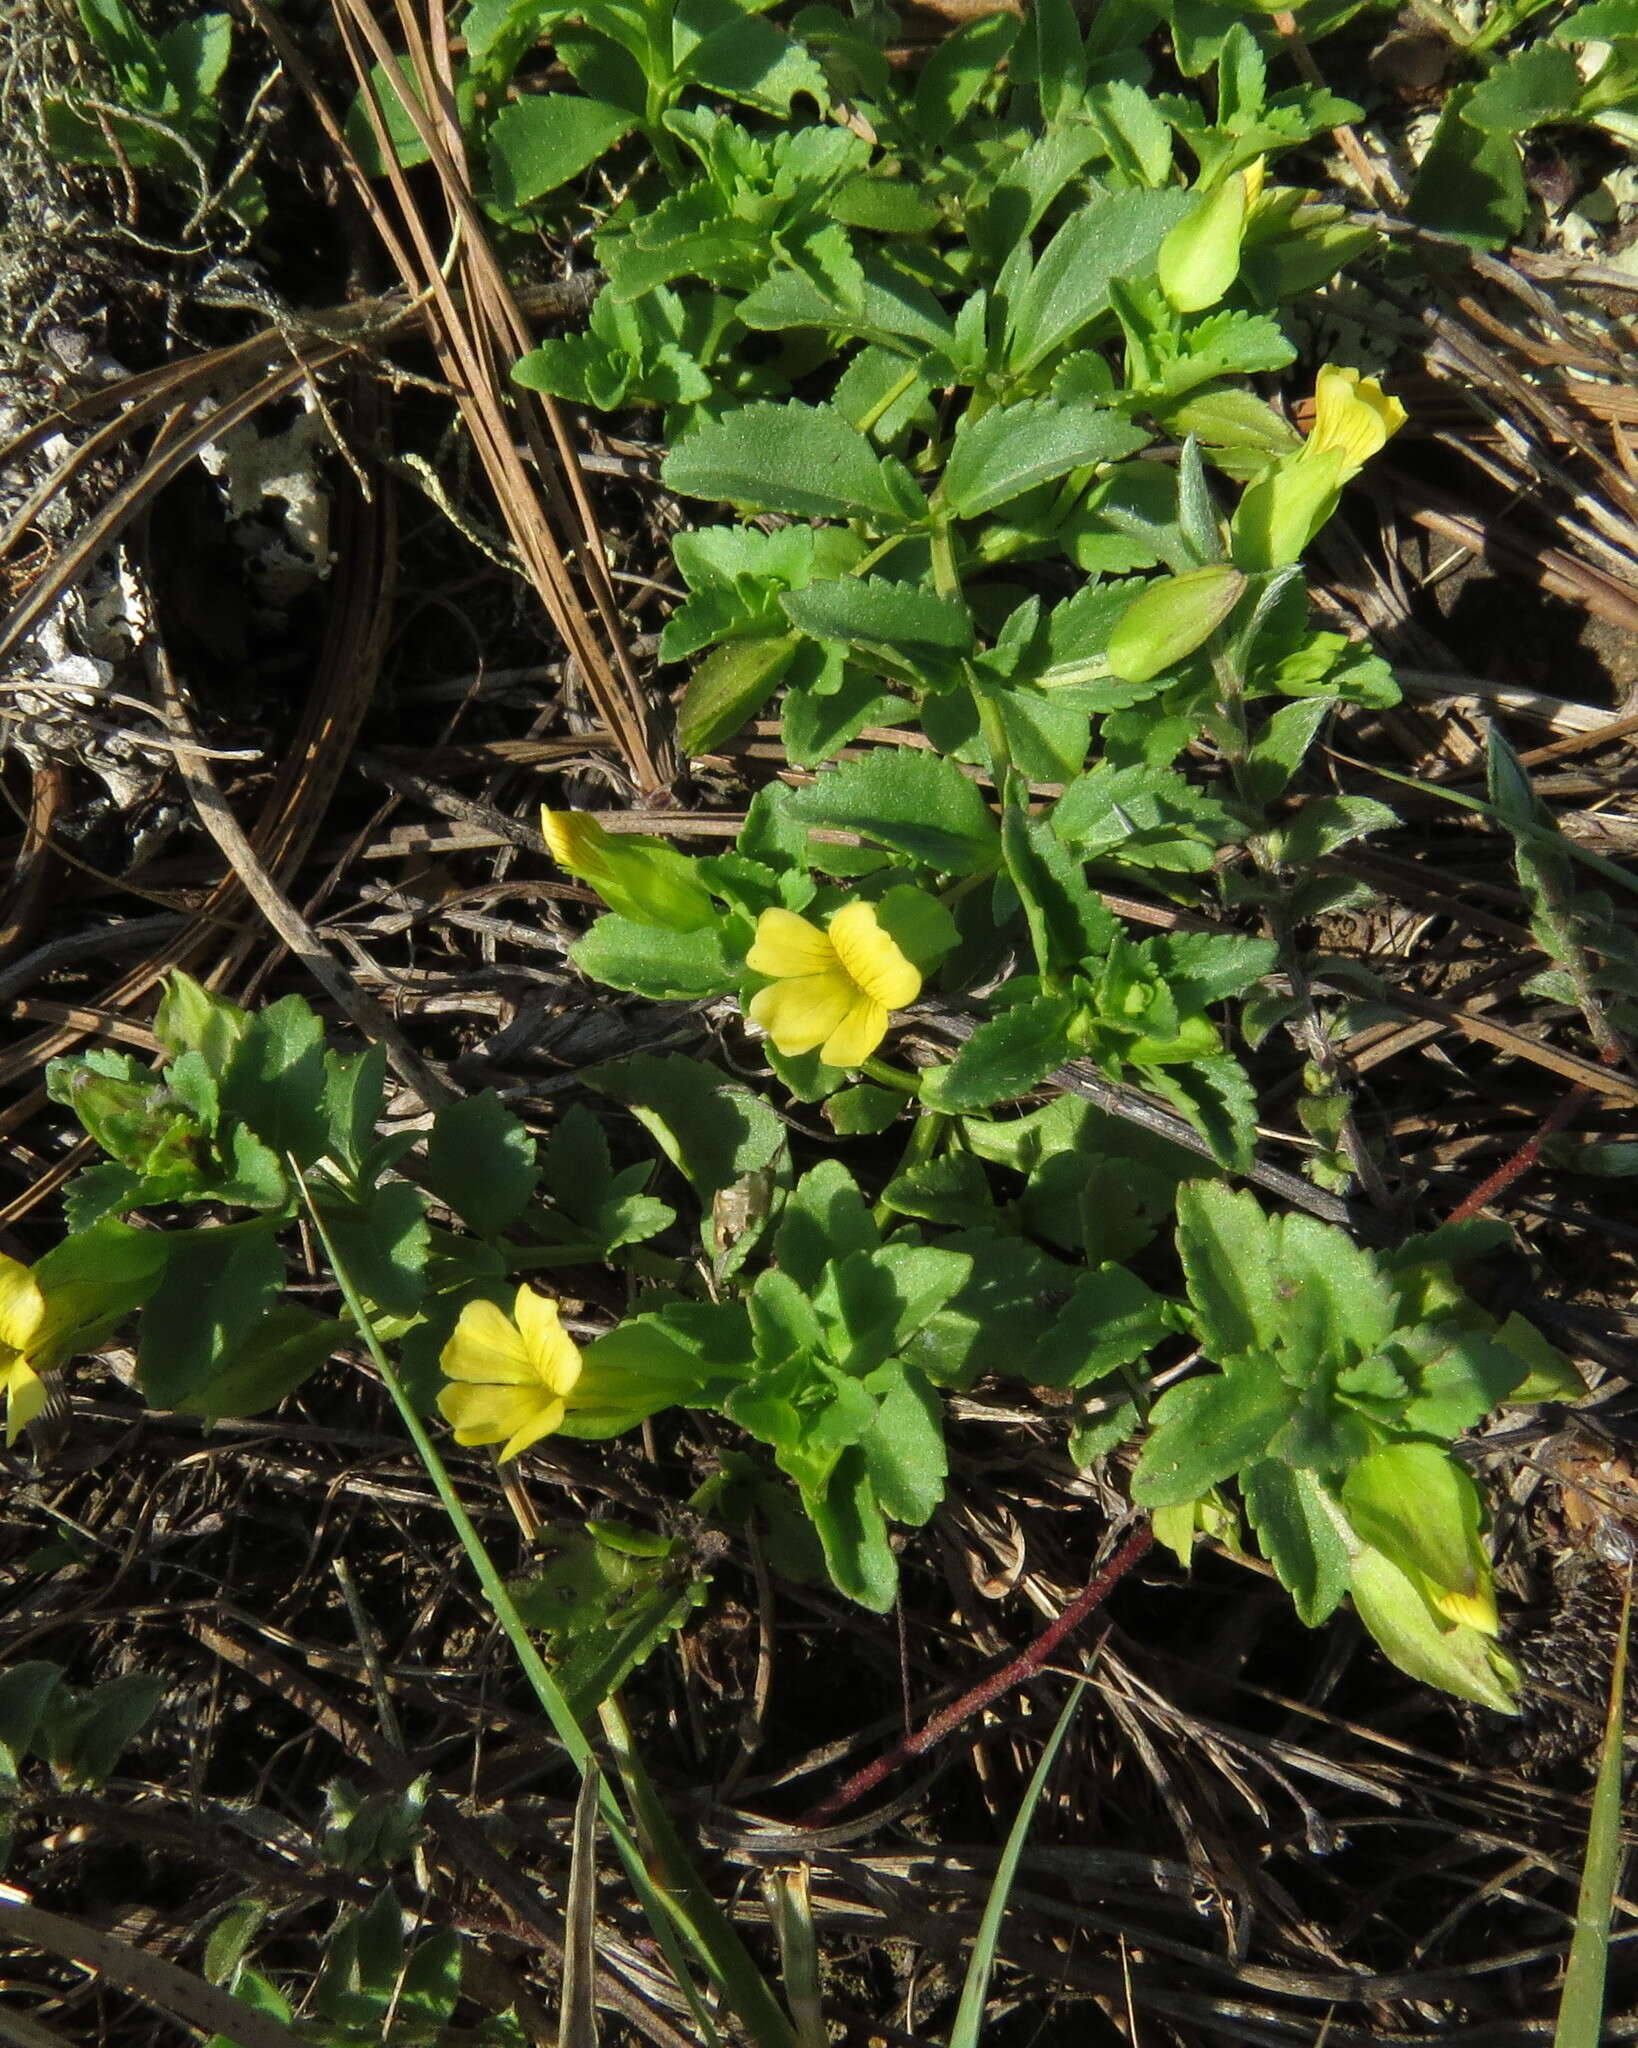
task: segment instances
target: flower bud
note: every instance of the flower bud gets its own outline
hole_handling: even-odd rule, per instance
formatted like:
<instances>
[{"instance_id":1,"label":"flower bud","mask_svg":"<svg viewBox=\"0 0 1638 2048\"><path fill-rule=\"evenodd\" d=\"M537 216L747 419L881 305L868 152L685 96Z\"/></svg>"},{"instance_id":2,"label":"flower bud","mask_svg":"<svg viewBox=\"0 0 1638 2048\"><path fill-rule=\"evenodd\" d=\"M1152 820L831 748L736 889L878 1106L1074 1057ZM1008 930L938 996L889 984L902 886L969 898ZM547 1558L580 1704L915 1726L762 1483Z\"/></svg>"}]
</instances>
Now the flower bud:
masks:
<instances>
[{"instance_id":1,"label":"flower bud","mask_svg":"<svg viewBox=\"0 0 1638 2048\"><path fill-rule=\"evenodd\" d=\"M1120 681L1140 683L1172 669L1196 651L1232 613L1245 587L1246 577L1237 569L1224 565L1211 565L1151 583L1120 616L1109 639L1107 658L1111 672Z\"/></svg>"},{"instance_id":2,"label":"flower bud","mask_svg":"<svg viewBox=\"0 0 1638 2048\"><path fill-rule=\"evenodd\" d=\"M1179 313L1195 313L1219 304L1239 274L1242 241L1250 198L1248 173L1234 173L1203 195L1163 238L1158 257L1158 282L1167 301Z\"/></svg>"},{"instance_id":3,"label":"flower bud","mask_svg":"<svg viewBox=\"0 0 1638 2048\"><path fill-rule=\"evenodd\" d=\"M643 924L679 931L696 930L717 920L712 897L694 872L694 863L658 839L646 836L608 833L587 812L555 811L542 807L542 832L552 858L570 873L588 884L612 911Z\"/></svg>"},{"instance_id":4,"label":"flower bud","mask_svg":"<svg viewBox=\"0 0 1638 2048\"><path fill-rule=\"evenodd\" d=\"M1336 509L1342 486L1383 448L1408 417L1402 405L1357 371L1326 364L1317 375L1314 426L1300 450L1278 461L1244 492L1231 526L1233 559L1243 570L1262 570L1294 564Z\"/></svg>"}]
</instances>

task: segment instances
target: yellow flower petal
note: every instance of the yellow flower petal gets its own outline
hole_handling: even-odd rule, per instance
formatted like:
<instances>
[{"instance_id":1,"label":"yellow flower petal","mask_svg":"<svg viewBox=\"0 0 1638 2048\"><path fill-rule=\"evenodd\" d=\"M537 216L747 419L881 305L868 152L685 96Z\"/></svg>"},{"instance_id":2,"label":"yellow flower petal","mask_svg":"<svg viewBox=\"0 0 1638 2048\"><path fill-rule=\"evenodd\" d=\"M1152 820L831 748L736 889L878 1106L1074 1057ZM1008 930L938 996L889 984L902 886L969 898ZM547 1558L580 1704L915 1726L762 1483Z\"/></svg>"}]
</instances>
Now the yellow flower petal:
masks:
<instances>
[{"instance_id":1,"label":"yellow flower petal","mask_svg":"<svg viewBox=\"0 0 1638 2048\"><path fill-rule=\"evenodd\" d=\"M27 1353L47 1313L44 1297L28 1266L0 1254L0 1345L18 1354Z\"/></svg>"},{"instance_id":2,"label":"yellow flower petal","mask_svg":"<svg viewBox=\"0 0 1638 2048\"><path fill-rule=\"evenodd\" d=\"M783 980L757 994L747 1010L751 1020L765 1029L781 1055L793 1058L818 1049L834 1034L859 998L859 991L841 968L833 963L830 972Z\"/></svg>"},{"instance_id":3,"label":"yellow flower petal","mask_svg":"<svg viewBox=\"0 0 1638 2048\"><path fill-rule=\"evenodd\" d=\"M497 1455L499 1462L505 1463L542 1437L556 1431L562 1424L566 1411L566 1403L560 1398L555 1398L539 1406L534 1415L524 1420L508 1439Z\"/></svg>"},{"instance_id":4,"label":"yellow flower petal","mask_svg":"<svg viewBox=\"0 0 1638 2048\"><path fill-rule=\"evenodd\" d=\"M1408 417L1399 401L1386 396L1374 380L1362 379L1358 371L1327 364L1317 374L1315 392L1315 420L1308 444L1312 449L1338 453L1342 458L1344 478L1353 476L1378 452Z\"/></svg>"},{"instance_id":5,"label":"yellow flower petal","mask_svg":"<svg viewBox=\"0 0 1638 2048\"><path fill-rule=\"evenodd\" d=\"M526 1285L519 1288L515 1306L516 1322L535 1376L553 1396L564 1396L573 1388L581 1372L581 1354L561 1325L558 1303Z\"/></svg>"},{"instance_id":6,"label":"yellow flower petal","mask_svg":"<svg viewBox=\"0 0 1638 2048\"><path fill-rule=\"evenodd\" d=\"M492 1385L526 1385L538 1382L523 1336L499 1307L485 1299L468 1303L439 1360L444 1373L449 1379Z\"/></svg>"},{"instance_id":7,"label":"yellow flower petal","mask_svg":"<svg viewBox=\"0 0 1638 2048\"><path fill-rule=\"evenodd\" d=\"M503 1442L534 1419L550 1401L537 1386L468 1385L450 1383L440 1391L437 1406L453 1429L458 1443L469 1446Z\"/></svg>"},{"instance_id":8,"label":"yellow flower petal","mask_svg":"<svg viewBox=\"0 0 1638 2048\"><path fill-rule=\"evenodd\" d=\"M922 989L922 976L880 924L874 906L864 901L848 904L830 920L827 936L847 974L873 1003L889 1009L902 1008L916 1000Z\"/></svg>"},{"instance_id":9,"label":"yellow flower petal","mask_svg":"<svg viewBox=\"0 0 1638 2048\"><path fill-rule=\"evenodd\" d=\"M829 937L803 917L781 907L764 910L759 917L754 941L747 955L747 965L753 972L782 978L819 975L835 969L837 953Z\"/></svg>"},{"instance_id":10,"label":"yellow flower petal","mask_svg":"<svg viewBox=\"0 0 1638 2048\"><path fill-rule=\"evenodd\" d=\"M46 1405L47 1394L44 1382L23 1359L18 1358L0 1373L0 1382L4 1383L6 1402L6 1442L9 1448L23 1428L40 1414Z\"/></svg>"},{"instance_id":11,"label":"yellow flower petal","mask_svg":"<svg viewBox=\"0 0 1638 2048\"><path fill-rule=\"evenodd\" d=\"M841 1068L857 1068L876 1051L885 1036L888 1022L888 1009L861 991L856 997L845 1017L822 1046L821 1057L827 1064Z\"/></svg>"}]
</instances>

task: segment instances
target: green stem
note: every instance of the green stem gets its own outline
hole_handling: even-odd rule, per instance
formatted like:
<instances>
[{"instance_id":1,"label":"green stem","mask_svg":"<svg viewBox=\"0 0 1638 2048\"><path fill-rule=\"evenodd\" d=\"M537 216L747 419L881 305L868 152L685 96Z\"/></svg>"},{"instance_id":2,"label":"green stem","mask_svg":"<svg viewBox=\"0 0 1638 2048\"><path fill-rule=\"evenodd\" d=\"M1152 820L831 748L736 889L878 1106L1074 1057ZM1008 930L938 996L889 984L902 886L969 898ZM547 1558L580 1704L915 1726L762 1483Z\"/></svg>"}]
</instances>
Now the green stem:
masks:
<instances>
[{"instance_id":1,"label":"green stem","mask_svg":"<svg viewBox=\"0 0 1638 2048\"><path fill-rule=\"evenodd\" d=\"M960 579L956 564L953 531L947 519L937 519L930 531L930 547L935 589L939 596L958 601L962 595Z\"/></svg>"},{"instance_id":2,"label":"green stem","mask_svg":"<svg viewBox=\"0 0 1638 2048\"><path fill-rule=\"evenodd\" d=\"M385 1351L293 1156L286 1163L352 1317L410 1437L489 1604L547 1718L583 1778L594 1758L586 1735L536 1649L502 1577L460 1499L442 1459ZM599 1777L599 1813L680 1987L688 1992L691 1979L677 1937L679 1930L689 1939L713 1984L737 2013L760 2048L794 2048L794 2033L735 1931L723 1919L720 1929L708 1930L695 1902L702 1886L690 1869L681 1896L670 1895L655 1882L610 1783Z\"/></svg>"},{"instance_id":3,"label":"green stem","mask_svg":"<svg viewBox=\"0 0 1638 2048\"><path fill-rule=\"evenodd\" d=\"M888 390L855 424L859 431L867 435L871 434L891 407L909 392L919 380L919 373L912 365Z\"/></svg>"},{"instance_id":4,"label":"green stem","mask_svg":"<svg viewBox=\"0 0 1638 2048\"><path fill-rule=\"evenodd\" d=\"M913 1098L919 1097L922 1083L921 1077L872 1057L863 1062L859 1071L878 1084Z\"/></svg>"}]
</instances>

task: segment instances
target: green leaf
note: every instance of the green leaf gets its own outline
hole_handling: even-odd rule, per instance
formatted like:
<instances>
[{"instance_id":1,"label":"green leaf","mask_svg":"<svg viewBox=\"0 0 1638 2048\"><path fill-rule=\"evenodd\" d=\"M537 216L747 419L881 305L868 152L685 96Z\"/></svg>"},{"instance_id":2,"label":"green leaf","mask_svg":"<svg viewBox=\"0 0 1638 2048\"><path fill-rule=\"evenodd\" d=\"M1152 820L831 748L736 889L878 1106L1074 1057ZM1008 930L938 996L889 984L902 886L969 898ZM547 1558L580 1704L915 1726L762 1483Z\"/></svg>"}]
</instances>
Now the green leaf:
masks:
<instances>
[{"instance_id":1,"label":"green leaf","mask_svg":"<svg viewBox=\"0 0 1638 2048\"><path fill-rule=\"evenodd\" d=\"M329 1135L325 1104L324 1034L321 1021L302 997L291 995L251 1015L221 1077L220 1096L222 1116L242 1120L262 1143L280 1156L291 1152L304 1167L322 1155Z\"/></svg>"},{"instance_id":2,"label":"green leaf","mask_svg":"<svg viewBox=\"0 0 1638 2048\"><path fill-rule=\"evenodd\" d=\"M968 1153L953 1153L900 1170L881 1191L880 1204L891 1211L953 1228L989 1225L996 1219L997 1210L981 1163Z\"/></svg>"},{"instance_id":3,"label":"green leaf","mask_svg":"<svg viewBox=\"0 0 1638 2048\"><path fill-rule=\"evenodd\" d=\"M772 114L789 116L794 95L805 92L824 111L830 106L830 91L823 69L800 43L731 0L678 0L672 14L677 80L689 80L707 93L715 93Z\"/></svg>"},{"instance_id":4,"label":"green leaf","mask_svg":"<svg viewBox=\"0 0 1638 2048\"><path fill-rule=\"evenodd\" d=\"M1082 865L1072 858L1046 819L1029 817L1017 803L1009 803L1003 817L1002 838L1006 870L1020 898L1040 974L1045 977L1079 971L1108 950L1116 929L1113 917L1087 883Z\"/></svg>"},{"instance_id":5,"label":"green leaf","mask_svg":"<svg viewBox=\"0 0 1638 2048\"><path fill-rule=\"evenodd\" d=\"M578 1718L586 1719L666 1642L707 1597L709 1585L684 1541L644 1535L618 1522L592 1522L579 1531L553 1532L543 1568L507 1586L526 1624L545 1633L551 1645L554 1673Z\"/></svg>"},{"instance_id":6,"label":"green leaf","mask_svg":"<svg viewBox=\"0 0 1638 2048\"><path fill-rule=\"evenodd\" d=\"M805 1502L819 1538L833 1583L847 1596L873 1612L886 1613L891 1609L898 1587L897 1563L887 1537L887 1530L862 1453L854 1448L845 1451L831 1474L823 1495Z\"/></svg>"},{"instance_id":7,"label":"green leaf","mask_svg":"<svg viewBox=\"0 0 1638 2048\"><path fill-rule=\"evenodd\" d=\"M783 1127L773 1110L761 1098L725 1079L716 1069L681 1055L658 1056L643 1054L586 1073L586 1082L629 1108L701 1195L707 1197L771 1163L783 1144Z\"/></svg>"},{"instance_id":8,"label":"green leaf","mask_svg":"<svg viewBox=\"0 0 1638 2048\"><path fill-rule=\"evenodd\" d=\"M952 322L926 286L868 256L861 263L862 288L851 303L822 288L806 271L780 269L741 300L735 314L746 327L769 332L817 327L870 341L895 351L897 374L904 373L905 359L951 348L954 337ZM897 193L923 204L914 188L889 184L873 174L842 189L846 195L861 186L880 199Z\"/></svg>"},{"instance_id":9,"label":"green leaf","mask_svg":"<svg viewBox=\"0 0 1638 2048\"><path fill-rule=\"evenodd\" d=\"M823 1114L838 1136L874 1135L886 1130L895 1122L905 1107L905 1098L894 1091L869 1084L859 1084L833 1093L825 1100Z\"/></svg>"},{"instance_id":10,"label":"green leaf","mask_svg":"<svg viewBox=\"0 0 1638 2048\"><path fill-rule=\"evenodd\" d=\"M813 636L886 653L914 671L935 673L949 667L953 658L969 652L973 644L973 627L963 605L915 585L871 577L820 582L780 594L779 603L794 625Z\"/></svg>"},{"instance_id":11,"label":"green leaf","mask_svg":"<svg viewBox=\"0 0 1638 2048\"><path fill-rule=\"evenodd\" d=\"M950 760L919 750L882 747L820 775L808 787L791 792L789 812L808 825L855 831L944 873L972 873L992 863L1000 852L995 822L981 793Z\"/></svg>"},{"instance_id":12,"label":"green leaf","mask_svg":"<svg viewBox=\"0 0 1638 2048\"><path fill-rule=\"evenodd\" d=\"M165 1276L143 1311L138 1362L140 1382L149 1401L157 1407L171 1407L206 1386L218 1365L236 1353L284 1283L285 1260L276 1238L277 1223L271 1218L214 1229L172 1233Z\"/></svg>"},{"instance_id":13,"label":"green leaf","mask_svg":"<svg viewBox=\"0 0 1638 2048\"><path fill-rule=\"evenodd\" d=\"M948 1465L942 1426L942 1404L936 1392L917 1371L895 1364L882 1370L888 1377L880 1396L875 1422L860 1441L859 1449L881 1510L894 1521L918 1527L926 1523L943 1499Z\"/></svg>"},{"instance_id":14,"label":"green leaf","mask_svg":"<svg viewBox=\"0 0 1638 2048\"><path fill-rule=\"evenodd\" d=\"M1348 1591L1348 1552L1336 1530L1334 1517L1319 1498L1319 1482L1312 1473L1272 1460L1261 1460L1247 1465L1239 1475L1240 1490L1261 1552L1291 1596L1299 1618L1307 1627L1317 1627L1332 1614Z\"/></svg>"},{"instance_id":15,"label":"green leaf","mask_svg":"<svg viewBox=\"0 0 1638 2048\"><path fill-rule=\"evenodd\" d=\"M736 986L740 976L727 957L721 930L713 925L681 933L611 913L598 917L584 937L570 947L570 959L589 979L654 1000L694 1001L724 994Z\"/></svg>"},{"instance_id":16,"label":"green leaf","mask_svg":"<svg viewBox=\"0 0 1638 2048\"><path fill-rule=\"evenodd\" d=\"M163 1232L138 1230L106 1218L77 1231L42 1255L31 1270L47 1304L44 1319L32 1342L29 1353L37 1366L49 1366L98 1347L126 1317L142 1306L156 1290L167 1263L169 1240Z\"/></svg>"},{"instance_id":17,"label":"green leaf","mask_svg":"<svg viewBox=\"0 0 1638 2048\"><path fill-rule=\"evenodd\" d=\"M775 1256L780 1270L811 1295L819 1285L827 1265L854 1252L872 1253L880 1247L881 1235L851 1173L837 1160L824 1160L801 1177L786 1198L775 1240Z\"/></svg>"},{"instance_id":18,"label":"green leaf","mask_svg":"<svg viewBox=\"0 0 1638 2048\"><path fill-rule=\"evenodd\" d=\"M1448 96L1443 114L1410 193L1407 211L1416 224L1482 246L1499 246L1515 238L1522 230L1530 207L1518 145L1510 134L1483 132L1463 119L1463 104L1471 88L1458 87Z\"/></svg>"},{"instance_id":19,"label":"green leaf","mask_svg":"<svg viewBox=\"0 0 1638 2048\"><path fill-rule=\"evenodd\" d=\"M1045 399L992 409L958 428L944 471L941 489L944 504L955 517L974 518L1013 500L1032 488L1082 468L1122 459L1146 444L1149 435L1115 412L1088 405L1064 405Z\"/></svg>"},{"instance_id":20,"label":"green leaf","mask_svg":"<svg viewBox=\"0 0 1638 2048\"><path fill-rule=\"evenodd\" d=\"M678 743L689 758L708 752L736 733L767 704L800 645L796 635L786 633L728 639L711 650L692 672L677 711Z\"/></svg>"},{"instance_id":21,"label":"green leaf","mask_svg":"<svg viewBox=\"0 0 1638 2048\"><path fill-rule=\"evenodd\" d=\"M389 1181L369 1191L362 1200L350 1199L345 1193L316 1184L311 1189L313 1203L340 1260L362 1295L390 1315L413 1315L421 1305L430 1240L426 1218L426 1198L418 1187L404 1181Z\"/></svg>"},{"instance_id":22,"label":"green leaf","mask_svg":"<svg viewBox=\"0 0 1638 2048\"><path fill-rule=\"evenodd\" d=\"M1517 1669L1490 1636L1470 1625L1448 1625L1434 1613L1414 1582L1381 1552L1362 1547L1350 1560L1350 1587L1359 1616L1381 1649L1398 1668L1422 1682L1509 1716L1517 1712L1516 1693L1521 1681Z\"/></svg>"},{"instance_id":23,"label":"green leaf","mask_svg":"<svg viewBox=\"0 0 1638 2048\"><path fill-rule=\"evenodd\" d=\"M168 1688L166 1679L137 1672L97 1684L95 1689L75 1699L69 1711L56 1713L46 1731L49 1762L65 1784L82 1789L95 1789L114 1773L126 1749L155 1713Z\"/></svg>"},{"instance_id":24,"label":"green leaf","mask_svg":"<svg viewBox=\"0 0 1638 2048\"><path fill-rule=\"evenodd\" d=\"M1098 199L1074 212L1054 236L1009 305L1006 327L1007 361L1016 376L1032 370L1056 350L1071 343L1110 309L1110 284L1116 277L1152 268L1165 234L1193 202L1189 194L1178 190L1130 191Z\"/></svg>"},{"instance_id":25,"label":"green leaf","mask_svg":"<svg viewBox=\"0 0 1638 2048\"><path fill-rule=\"evenodd\" d=\"M327 1127L326 1154L349 1174L358 1174L370 1152L385 1103L386 1046L378 1042L359 1055L327 1050L324 1056L324 1114Z\"/></svg>"},{"instance_id":26,"label":"green leaf","mask_svg":"<svg viewBox=\"0 0 1638 2048\"><path fill-rule=\"evenodd\" d=\"M1020 1372L1031 1384L1067 1389L1083 1387L1144 1357L1175 1328L1168 1303L1125 1267L1107 1263L1085 1274Z\"/></svg>"},{"instance_id":27,"label":"green leaf","mask_svg":"<svg viewBox=\"0 0 1638 2048\"><path fill-rule=\"evenodd\" d=\"M1536 43L1515 51L1473 87L1461 112L1466 122L1487 134L1515 138L1533 128L1573 118L1583 89L1577 62L1569 50L1550 43Z\"/></svg>"},{"instance_id":28,"label":"green leaf","mask_svg":"<svg viewBox=\"0 0 1638 2048\"><path fill-rule=\"evenodd\" d=\"M1168 1389L1155 1404L1150 1417L1151 1430L1132 1476L1132 1498L1143 1506L1158 1507L1179 1505L1193 1500L1265 1455L1268 1445L1292 1412L1296 1397L1270 1361L1252 1360L1239 1363L1234 1370L1193 1379Z\"/></svg>"},{"instance_id":29,"label":"green leaf","mask_svg":"<svg viewBox=\"0 0 1638 2048\"><path fill-rule=\"evenodd\" d=\"M1177 1200L1177 1247L1201 1341L1208 1357L1221 1364L1268 1349L1277 1337L1276 1230L1252 1194L1230 1189L1218 1181L1196 1181L1179 1189Z\"/></svg>"},{"instance_id":30,"label":"green leaf","mask_svg":"<svg viewBox=\"0 0 1638 2048\"><path fill-rule=\"evenodd\" d=\"M30 1752L38 1753L40 1731L60 1704L65 1707L70 1696L63 1684L62 1668L47 1661L31 1660L11 1666L0 1675L0 1747L14 1763Z\"/></svg>"},{"instance_id":31,"label":"green leaf","mask_svg":"<svg viewBox=\"0 0 1638 2048\"><path fill-rule=\"evenodd\" d=\"M1293 819L1268 835L1275 859L1296 869L1308 869L1343 846L1372 833L1390 829L1399 823L1397 815L1389 806L1362 795L1311 798Z\"/></svg>"},{"instance_id":32,"label":"green leaf","mask_svg":"<svg viewBox=\"0 0 1638 2048\"><path fill-rule=\"evenodd\" d=\"M202 1416L208 1421L254 1416L275 1407L314 1373L348 1340L351 1333L345 1325L293 1303L277 1303L256 1323L245 1340L219 1363L204 1386L173 1403L180 1412Z\"/></svg>"},{"instance_id":33,"label":"green leaf","mask_svg":"<svg viewBox=\"0 0 1638 2048\"><path fill-rule=\"evenodd\" d=\"M487 139L490 174L496 202L508 212L524 208L588 169L636 126L636 116L624 108L577 94L527 94L501 109L490 124Z\"/></svg>"},{"instance_id":34,"label":"green leaf","mask_svg":"<svg viewBox=\"0 0 1638 2048\"><path fill-rule=\"evenodd\" d=\"M975 1029L947 1068L929 1070L923 1082L923 1101L942 1112L973 1110L1014 1099L1027 1092L1070 1057L1068 1030L1074 1007L1066 996L1042 996L1015 1004Z\"/></svg>"},{"instance_id":35,"label":"green leaf","mask_svg":"<svg viewBox=\"0 0 1638 2048\"><path fill-rule=\"evenodd\" d=\"M228 14L202 14L175 24L159 37L156 47L159 59L173 86L178 104L190 121L201 123L207 133L215 130L218 119L216 100L231 52L232 23Z\"/></svg>"},{"instance_id":36,"label":"green leaf","mask_svg":"<svg viewBox=\"0 0 1638 2048\"><path fill-rule=\"evenodd\" d=\"M914 509L921 501L921 490L897 458L878 456L870 441L833 408L759 402L700 426L674 447L661 468L664 483L677 493L805 518L863 519L882 532L908 531L925 521Z\"/></svg>"},{"instance_id":37,"label":"green leaf","mask_svg":"<svg viewBox=\"0 0 1638 2048\"><path fill-rule=\"evenodd\" d=\"M519 1217L534 1191L539 1176L534 1139L491 1090L445 1105L436 1112L428 1140L423 1181L428 1190L481 1236L496 1237Z\"/></svg>"}]
</instances>

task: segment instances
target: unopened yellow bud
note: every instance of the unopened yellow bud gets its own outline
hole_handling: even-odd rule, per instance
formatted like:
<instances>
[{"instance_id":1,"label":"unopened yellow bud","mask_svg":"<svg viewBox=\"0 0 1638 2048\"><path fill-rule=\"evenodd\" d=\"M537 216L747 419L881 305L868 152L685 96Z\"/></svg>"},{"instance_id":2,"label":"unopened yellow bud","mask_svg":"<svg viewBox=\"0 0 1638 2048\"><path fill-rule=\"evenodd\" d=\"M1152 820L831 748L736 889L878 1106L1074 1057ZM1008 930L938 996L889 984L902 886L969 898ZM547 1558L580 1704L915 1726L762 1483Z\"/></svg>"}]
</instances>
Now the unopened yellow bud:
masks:
<instances>
[{"instance_id":1,"label":"unopened yellow bud","mask_svg":"<svg viewBox=\"0 0 1638 2048\"><path fill-rule=\"evenodd\" d=\"M1158 281L1167 301L1181 314L1201 311L1220 303L1239 273L1242 241L1250 197L1246 173L1234 173L1202 197L1164 237L1158 256Z\"/></svg>"},{"instance_id":2,"label":"unopened yellow bud","mask_svg":"<svg viewBox=\"0 0 1638 2048\"><path fill-rule=\"evenodd\" d=\"M542 833L553 860L597 892L610 909L637 922L680 931L695 930L714 921L717 914L709 892L695 874L693 862L658 839L642 835L610 834L589 813L541 809Z\"/></svg>"}]
</instances>

